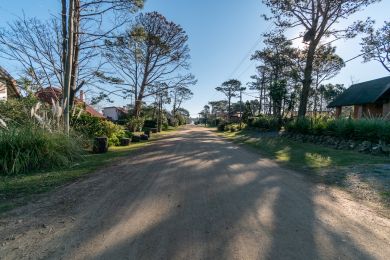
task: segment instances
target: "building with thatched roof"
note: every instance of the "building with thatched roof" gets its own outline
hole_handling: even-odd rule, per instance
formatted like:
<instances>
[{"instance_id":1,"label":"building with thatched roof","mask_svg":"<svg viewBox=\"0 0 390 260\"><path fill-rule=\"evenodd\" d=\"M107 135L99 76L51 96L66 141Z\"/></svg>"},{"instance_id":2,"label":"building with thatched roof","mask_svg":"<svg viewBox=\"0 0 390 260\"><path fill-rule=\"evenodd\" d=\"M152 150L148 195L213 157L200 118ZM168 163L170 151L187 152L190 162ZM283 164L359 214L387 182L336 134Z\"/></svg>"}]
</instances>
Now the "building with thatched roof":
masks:
<instances>
[{"instance_id":1,"label":"building with thatched roof","mask_svg":"<svg viewBox=\"0 0 390 260\"><path fill-rule=\"evenodd\" d=\"M20 97L20 94L18 90L16 81L15 80L4 68L0 66L0 101L3 100L7 100L11 98L16 98Z\"/></svg>"},{"instance_id":2,"label":"building with thatched roof","mask_svg":"<svg viewBox=\"0 0 390 260\"><path fill-rule=\"evenodd\" d=\"M330 108L336 108L336 117L340 117L343 107L353 106L353 118L358 119L364 117L386 117L390 119L390 77L385 77L378 79L356 84L353 85L341 94L334 99L328 106Z\"/></svg>"}]
</instances>

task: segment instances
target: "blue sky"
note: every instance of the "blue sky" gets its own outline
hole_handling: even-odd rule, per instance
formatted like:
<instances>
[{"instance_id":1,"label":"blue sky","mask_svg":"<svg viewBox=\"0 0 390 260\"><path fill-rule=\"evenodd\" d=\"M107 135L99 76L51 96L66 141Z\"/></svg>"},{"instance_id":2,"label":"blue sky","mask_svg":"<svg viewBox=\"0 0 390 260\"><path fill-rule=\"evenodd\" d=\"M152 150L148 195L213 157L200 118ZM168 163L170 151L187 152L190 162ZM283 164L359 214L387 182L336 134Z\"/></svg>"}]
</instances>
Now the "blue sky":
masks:
<instances>
[{"instance_id":1,"label":"blue sky","mask_svg":"<svg viewBox=\"0 0 390 260\"><path fill-rule=\"evenodd\" d=\"M214 89L224 81L233 78L237 78L245 84L255 72L255 63L249 60L248 53L253 53L254 47L259 50L263 46L260 37L262 33L270 29L271 25L264 22L260 15L268 11L262 4L261 0L147 0L144 11L158 11L174 22L180 24L186 31L189 36L189 45L191 49L192 63L192 73L198 78L198 84L193 89L195 97L184 105L194 117L208 101L223 99ZM59 0L0 0L0 27L6 26L6 23L22 15L39 17L43 19L48 18L59 11ZM389 75L379 64L374 62L368 63L363 63L361 58L348 63L338 76L329 82L349 85L353 82L359 82ZM345 25L357 18L363 18L370 16L376 20L379 27L385 19L389 19L390 1L385 0L372 6L352 17ZM359 39L337 42L338 54L346 60L360 53ZM0 60L0 64L9 69L11 73L17 68L6 63L4 60ZM122 105L129 102L116 99L117 105ZM292 31L290 36L294 37Z\"/></svg>"}]
</instances>

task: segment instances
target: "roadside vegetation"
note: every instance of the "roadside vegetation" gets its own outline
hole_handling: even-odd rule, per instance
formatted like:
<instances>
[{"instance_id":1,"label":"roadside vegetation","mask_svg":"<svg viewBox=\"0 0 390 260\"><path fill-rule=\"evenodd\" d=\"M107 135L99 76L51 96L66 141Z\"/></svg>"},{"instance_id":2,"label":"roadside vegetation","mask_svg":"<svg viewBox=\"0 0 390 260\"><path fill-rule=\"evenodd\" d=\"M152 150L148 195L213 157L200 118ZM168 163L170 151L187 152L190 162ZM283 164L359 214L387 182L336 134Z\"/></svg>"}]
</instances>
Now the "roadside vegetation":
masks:
<instances>
[{"instance_id":1,"label":"roadside vegetation","mask_svg":"<svg viewBox=\"0 0 390 260\"><path fill-rule=\"evenodd\" d=\"M105 153L110 147L111 153L119 146L126 147L147 140L155 134L187 123L190 114L182 105L194 95L190 89L197 81L190 71L190 49L188 45L188 36L182 27L157 12L141 13L144 4L143 0L109 1L95 1L63 0L60 5L61 9L54 12L50 19L45 20L23 16L9 22L0 32L0 54L6 60L14 60L20 78L15 79L1 65L0 136L0 177L8 179L40 172L55 172L81 165L88 164L89 158L96 158L91 153ZM127 103L115 108L115 118L101 114L92 107L102 101L113 103L112 97L123 98ZM88 93L88 101L83 97ZM9 181L2 186L10 186Z\"/></svg>"},{"instance_id":2,"label":"roadside vegetation","mask_svg":"<svg viewBox=\"0 0 390 260\"><path fill-rule=\"evenodd\" d=\"M347 190L360 199L382 203L385 207L390 208L390 182L388 176L390 172L390 156L377 156L366 153L360 153L356 151L337 150L331 147L323 146L314 143L297 141L282 137L273 132L260 132L253 129L230 132L232 131L228 131L221 133L221 135L237 143L247 145L262 155L274 160L285 167L295 170L306 175L313 181L339 187Z\"/></svg>"},{"instance_id":3,"label":"roadside vegetation","mask_svg":"<svg viewBox=\"0 0 390 260\"><path fill-rule=\"evenodd\" d=\"M74 161L66 167L60 166L55 167L51 166L45 170L36 170L27 172L22 174L12 175L0 175L0 213L11 209L17 206L22 205L32 199L34 195L47 192L65 184L75 181L87 176L100 168L104 167L124 158L132 153L136 150L142 148L163 137L173 131L176 131L177 127L168 127L167 129L153 136L150 140L137 143L133 143L128 146L114 146L110 147L107 153L99 154L95 154L88 152L84 152L77 162Z\"/></svg>"}]
</instances>

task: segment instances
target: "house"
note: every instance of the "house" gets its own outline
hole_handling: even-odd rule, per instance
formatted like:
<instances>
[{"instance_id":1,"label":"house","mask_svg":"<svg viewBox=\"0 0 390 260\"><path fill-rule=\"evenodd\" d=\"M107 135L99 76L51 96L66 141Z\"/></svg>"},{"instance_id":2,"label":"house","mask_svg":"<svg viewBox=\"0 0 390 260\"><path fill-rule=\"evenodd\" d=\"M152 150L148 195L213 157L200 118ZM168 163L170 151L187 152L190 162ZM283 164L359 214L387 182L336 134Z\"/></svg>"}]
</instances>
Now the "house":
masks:
<instances>
[{"instance_id":1,"label":"house","mask_svg":"<svg viewBox=\"0 0 390 260\"><path fill-rule=\"evenodd\" d=\"M107 107L103 108L103 115L108 119L115 122L120 120L125 116L129 113L128 112L125 108L118 107L112 106L114 107Z\"/></svg>"},{"instance_id":2,"label":"house","mask_svg":"<svg viewBox=\"0 0 390 260\"><path fill-rule=\"evenodd\" d=\"M46 103L51 105L52 104L52 100L57 101L63 100L62 99L62 89L54 87L49 87L41 89L35 93L36 96L41 102ZM75 98L75 103L83 105L84 107L85 112L91 115L92 116L100 118L104 118L104 117L101 113L97 111L91 106L87 104L86 103L84 99L84 93L81 89L80 94L80 96Z\"/></svg>"},{"instance_id":3,"label":"house","mask_svg":"<svg viewBox=\"0 0 390 260\"><path fill-rule=\"evenodd\" d=\"M0 65L0 101L3 100L7 100L11 98L19 98L20 94L17 88L17 84L13 77L3 68Z\"/></svg>"},{"instance_id":4,"label":"house","mask_svg":"<svg viewBox=\"0 0 390 260\"><path fill-rule=\"evenodd\" d=\"M353 118L356 119L367 117L386 117L390 119L390 77L381 78L353 85L344 92L334 99L328 106L330 108L336 108L336 117L340 117L343 107L353 106Z\"/></svg>"}]
</instances>

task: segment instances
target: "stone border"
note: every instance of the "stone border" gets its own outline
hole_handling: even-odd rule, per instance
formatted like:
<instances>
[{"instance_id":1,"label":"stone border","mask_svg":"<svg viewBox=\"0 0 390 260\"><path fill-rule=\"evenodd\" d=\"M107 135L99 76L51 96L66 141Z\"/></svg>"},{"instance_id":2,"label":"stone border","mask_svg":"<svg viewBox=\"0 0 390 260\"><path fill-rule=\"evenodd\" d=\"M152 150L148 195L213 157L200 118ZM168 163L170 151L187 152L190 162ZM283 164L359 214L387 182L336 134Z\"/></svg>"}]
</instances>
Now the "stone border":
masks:
<instances>
[{"instance_id":1,"label":"stone border","mask_svg":"<svg viewBox=\"0 0 390 260\"><path fill-rule=\"evenodd\" d=\"M361 153L366 153L374 155L390 156L390 145L382 141L376 143L368 141L360 141L344 139L336 137L323 135L307 135L298 133L284 132L280 135L282 136L299 142L308 142L325 146L331 147L338 150L346 150L357 151Z\"/></svg>"}]
</instances>

